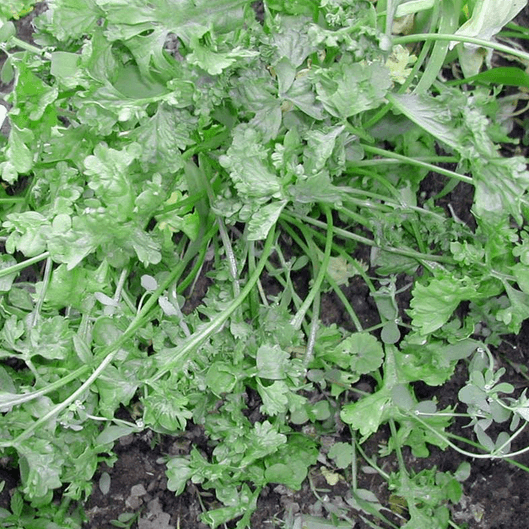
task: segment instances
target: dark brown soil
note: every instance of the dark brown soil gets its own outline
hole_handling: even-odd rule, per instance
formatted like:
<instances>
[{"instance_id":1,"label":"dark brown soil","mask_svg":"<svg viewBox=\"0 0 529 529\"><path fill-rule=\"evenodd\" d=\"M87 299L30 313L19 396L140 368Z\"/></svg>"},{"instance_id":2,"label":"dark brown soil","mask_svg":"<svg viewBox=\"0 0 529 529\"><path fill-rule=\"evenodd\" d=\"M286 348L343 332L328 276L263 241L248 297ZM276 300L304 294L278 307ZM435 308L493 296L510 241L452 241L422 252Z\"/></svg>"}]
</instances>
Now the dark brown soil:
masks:
<instances>
[{"instance_id":1,"label":"dark brown soil","mask_svg":"<svg viewBox=\"0 0 529 529\"><path fill-rule=\"evenodd\" d=\"M85 529L110 529L116 526L111 522L126 513L134 513L138 517L131 527L142 529L208 529L199 520L200 513L216 506L214 496L191 484L179 498L166 488L164 456L187 452L191 445L207 443L199 427L192 427L181 437L158 436L144 432L121 439L116 446L117 461L112 468L103 464L95 476L92 494L85 507L87 518ZM529 525L529 473L506 461L472 460L472 474L464 484L463 500L453 509L453 519L459 526L475 529L527 529ZM346 502L351 497L350 482L343 478L334 486L329 485L322 473L322 466L316 466L300 491L292 491L283 486L269 486L260 497L257 510L252 519L253 529L303 527L295 524L297 515L329 517L331 512L344 514L351 521L349 527L364 529L370 528ZM525 387L528 383L516 370L518 365L526 365L529 354L529 325L525 325L521 334L510 339L495 353L507 371L505 378L518 387ZM378 323L376 308L365 287L354 279L344 290L363 324L369 326ZM410 470L436 466L440 471L454 471L465 458L452 450L444 451L432 448L430 457L424 460L416 459L406 450L405 459ZM383 505L390 506L388 487L377 474L364 472L364 464L360 463L358 487L372 491ZM322 312L326 324L335 323L346 328L354 329L339 301L334 295L326 295L323 300ZM458 390L465 381L466 373L463 365L451 382L440 388L421 388L436 395L440 402L453 403ZM0 460L0 482L5 480L5 487L0 496L0 507L8 507L10 494L18 482L18 475L5 467L6 462ZM445 199L461 216L468 212L472 199L471 191L458 189ZM374 457L387 439L387 433L382 430L364 445L365 452ZM19 35L23 40L31 41L31 16L18 23ZM387 473L397 468L396 458L390 457L378 461ZM443 188L431 178L422 190L434 195ZM346 428L334 438L321 441L352 441ZM103 473L110 477L110 489L103 493L99 485ZM529 446L529 431L517 439L520 447ZM529 467L529 453L516 460ZM386 515L398 525L402 523L389 510ZM38 6L41 11L46 6L43 2Z\"/></svg>"}]
</instances>

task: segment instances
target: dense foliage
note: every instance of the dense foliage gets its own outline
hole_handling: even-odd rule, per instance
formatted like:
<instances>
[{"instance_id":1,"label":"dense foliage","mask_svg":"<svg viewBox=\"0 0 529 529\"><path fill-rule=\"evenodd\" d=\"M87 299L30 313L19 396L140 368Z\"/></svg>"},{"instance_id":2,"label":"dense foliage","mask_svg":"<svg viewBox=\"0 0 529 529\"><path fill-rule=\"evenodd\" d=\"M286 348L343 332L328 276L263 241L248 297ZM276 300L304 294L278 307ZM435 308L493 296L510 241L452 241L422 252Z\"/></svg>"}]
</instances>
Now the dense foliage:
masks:
<instances>
[{"instance_id":1,"label":"dense foliage","mask_svg":"<svg viewBox=\"0 0 529 529\"><path fill-rule=\"evenodd\" d=\"M397 452L401 469L385 478L406 509L401 528L453 527L447 503L459 501L468 464L453 475L432 469L416 473L405 467L401 449L408 445L417 457L428 457L430 444L481 457L508 458L524 450L515 440L529 418L529 400L501 377L492 351L529 316L529 233L527 229L529 175L521 146L511 138L519 87L529 85L523 66L495 66L491 49L526 66L529 56L515 47L490 40L527 3L513 0L371 1L363 0L269 0L259 16L248 0L49 0L48 10L35 19L34 43L21 42L9 17L23 14L27 3L0 10L0 42L6 58L1 74L3 83L14 82L1 110L0 162L3 253L0 257L0 454L20 469L21 483L10 510L0 509L0 527L79 527L81 515L69 506L88 497L99 461L113 461L112 446L119 437L146 429L177 436L190 422L203 427L212 449L167 458L168 487L180 495L189 480L213 491L223 507L202 514L212 528L240 516L237 528L248 527L262 487L276 482L298 490L318 459L351 481L351 506L393 528L369 493L356 487L356 456L365 441L387 422L392 433L383 455ZM449 381L462 361L469 376L451 406L440 409L435 398L422 402L413 391L416 380L437 388ZM352 279L363 281L379 314L379 324L366 328L342 290ZM328 291L338 294L353 331L321 324L321 299ZM472 187L472 211L456 212L447 198ZM454 416L467 415L471 446L449 432ZM320 436L340 433L346 423L351 441L321 447ZM202 302L190 306L197 279L210 282ZM425 196L422 186L433 179L439 193ZM372 380L372 393L361 392L356 383ZM511 34L526 38L524 30L511 24ZM116 417L126 409L128 421Z\"/></svg>"}]
</instances>

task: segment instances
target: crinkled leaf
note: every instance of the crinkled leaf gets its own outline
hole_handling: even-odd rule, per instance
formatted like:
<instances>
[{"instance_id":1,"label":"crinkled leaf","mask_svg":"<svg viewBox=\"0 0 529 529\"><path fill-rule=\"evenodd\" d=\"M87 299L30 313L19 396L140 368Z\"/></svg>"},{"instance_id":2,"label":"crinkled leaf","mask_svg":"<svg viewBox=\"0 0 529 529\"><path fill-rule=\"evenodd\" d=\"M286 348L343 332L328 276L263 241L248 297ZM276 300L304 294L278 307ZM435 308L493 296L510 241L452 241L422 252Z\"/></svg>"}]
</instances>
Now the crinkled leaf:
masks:
<instances>
[{"instance_id":1,"label":"crinkled leaf","mask_svg":"<svg viewBox=\"0 0 529 529\"><path fill-rule=\"evenodd\" d=\"M268 153L262 144L260 134L253 128L246 126L240 126L235 130L232 144L225 155L221 156L220 161L223 167L227 169L236 188L241 196L250 200L256 199L261 200L276 196L280 196L281 186L277 175L268 168Z\"/></svg>"},{"instance_id":2,"label":"crinkled leaf","mask_svg":"<svg viewBox=\"0 0 529 529\"><path fill-rule=\"evenodd\" d=\"M443 326L450 318L457 306L463 301L479 298L479 293L470 279L440 278L434 278L426 286L421 283L416 283L412 293L413 297L410 303L411 309L408 314L411 316L413 325L424 335L430 334Z\"/></svg>"},{"instance_id":3,"label":"crinkled leaf","mask_svg":"<svg viewBox=\"0 0 529 529\"><path fill-rule=\"evenodd\" d=\"M269 345L265 344L258 347L256 359L258 376L265 379L278 380L285 378L289 360L289 354L281 349L278 345Z\"/></svg>"},{"instance_id":4,"label":"crinkled leaf","mask_svg":"<svg viewBox=\"0 0 529 529\"><path fill-rule=\"evenodd\" d=\"M174 172L182 168L183 164L180 151L194 143L190 136L194 119L187 113L161 104L156 113L145 123L135 129L131 135L142 147L141 160L152 165L153 169L168 172Z\"/></svg>"},{"instance_id":5,"label":"crinkled leaf","mask_svg":"<svg viewBox=\"0 0 529 529\"><path fill-rule=\"evenodd\" d=\"M113 206L113 212L118 220L126 218L132 212L134 200L132 184L128 168L135 159L137 154L137 149L132 149L119 151L98 144L94 151L94 155L88 156L85 161L85 174L91 177L88 186L94 190L95 194L109 206Z\"/></svg>"},{"instance_id":6,"label":"crinkled leaf","mask_svg":"<svg viewBox=\"0 0 529 529\"><path fill-rule=\"evenodd\" d=\"M49 14L52 30L57 39L63 40L79 38L84 34L90 34L95 27L101 15L101 11L98 8L95 0L53 0L50 4L50 10Z\"/></svg>"},{"instance_id":7,"label":"crinkled leaf","mask_svg":"<svg viewBox=\"0 0 529 529\"><path fill-rule=\"evenodd\" d=\"M511 215L521 225L523 221L522 206L526 199L526 194L529 187L529 172L524 158L515 156L508 158L498 158L483 160L473 160L473 165L476 183L474 204L473 209L478 216L492 218L497 223L497 217Z\"/></svg>"},{"instance_id":8,"label":"crinkled leaf","mask_svg":"<svg viewBox=\"0 0 529 529\"><path fill-rule=\"evenodd\" d=\"M348 63L343 61L333 67L323 70L317 71L315 75L315 85L319 100L323 103L324 108L332 115L339 118L348 118L364 111L375 108L382 104L383 99L391 85L388 69L379 64Z\"/></svg>"}]
</instances>

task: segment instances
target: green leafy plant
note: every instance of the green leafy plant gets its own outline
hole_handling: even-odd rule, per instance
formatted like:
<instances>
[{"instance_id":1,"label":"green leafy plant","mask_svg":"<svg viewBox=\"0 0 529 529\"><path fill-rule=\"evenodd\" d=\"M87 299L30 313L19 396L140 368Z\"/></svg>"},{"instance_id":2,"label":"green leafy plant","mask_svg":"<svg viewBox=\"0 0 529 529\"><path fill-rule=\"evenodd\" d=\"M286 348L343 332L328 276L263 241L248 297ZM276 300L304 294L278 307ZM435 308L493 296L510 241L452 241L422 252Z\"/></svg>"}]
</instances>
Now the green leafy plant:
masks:
<instances>
[{"instance_id":1,"label":"green leafy plant","mask_svg":"<svg viewBox=\"0 0 529 529\"><path fill-rule=\"evenodd\" d=\"M509 333L518 333L529 314L526 217L529 176L521 151L505 156L516 141L509 136L513 118L498 85L527 86L527 80L511 69L496 68L445 84L438 79L443 67L458 64L449 42L475 44L527 62L529 54L489 39L524 6L514 1L501 15L476 22L488 2L374 2L356 0L264 2L264 15L257 17L250 1L54 0L36 21L35 46L17 39L12 22L0 26L4 82L15 81L0 115L8 131L0 140L0 158L3 255L0 261L0 452L20 470L21 482L10 511L1 511L0 525L8 528L46 514L53 499L81 504L89 495L99 462L113 462L112 446L120 437L146 429L178 437L191 423L203 427L209 448L166 458L168 489L180 495L190 482L215 493L217 507L203 511L202 520L213 528L238 518L237 528L249 527L261 490L271 482L299 490L324 454L339 472L351 467L351 507L391 527L419 528L433 518L440 529L453 525L448 504L459 502L468 465L451 474L432 468L414 472L405 461L406 446L418 457L428 457L432 445L473 457L510 459L528 449L515 444L528 419L527 397L505 381L492 352ZM387 480L395 504L386 517L371 492L357 487L356 450ZM417 398L414 383L443 388L461 362L468 366L468 379L452 403L439 410L438 398ZM391 432L381 456L397 455L398 471L387 475L361 446L386 423ZM376 323L365 323L342 287L353 280L361 283L377 314ZM321 302L328 291L342 302L350 329L322 325ZM445 197L465 186L473 191L472 210L456 212ZM467 417L476 437L465 441L449 432L452 422ZM350 427L352 444L338 441L326 452L320 441L323 435L338 437L343 422ZM196 281L210 282L199 304L193 303ZM420 186L432 181L440 182L438 193L425 197ZM116 417L121 409L129 410L129 420ZM371 391L361 390L357 383L367 380Z\"/></svg>"}]
</instances>

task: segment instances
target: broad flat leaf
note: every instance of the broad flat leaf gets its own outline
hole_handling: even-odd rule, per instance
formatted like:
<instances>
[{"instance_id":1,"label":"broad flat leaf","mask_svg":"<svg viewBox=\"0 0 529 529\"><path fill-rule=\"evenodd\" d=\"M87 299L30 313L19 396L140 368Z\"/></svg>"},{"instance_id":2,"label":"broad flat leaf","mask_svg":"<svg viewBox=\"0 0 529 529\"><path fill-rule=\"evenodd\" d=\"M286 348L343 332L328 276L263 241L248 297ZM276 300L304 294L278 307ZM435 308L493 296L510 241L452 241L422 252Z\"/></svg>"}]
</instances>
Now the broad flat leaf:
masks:
<instances>
[{"instance_id":1,"label":"broad flat leaf","mask_svg":"<svg viewBox=\"0 0 529 529\"><path fill-rule=\"evenodd\" d=\"M225 155L221 156L219 160L222 166L228 170L231 178L239 194L250 199L260 199L278 196L282 189L277 175L270 170L267 163L269 154L262 144L261 135L254 129L248 126L241 125L235 130L232 144Z\"/></svg>"},{"instance_id":2,"label":"broad flat leaf","mask_svg":"<svg viewBox=\"0 0 529 529\"><path fill-rule=\"evenodd\" d=\"M32 151L28 146L35 142L34 134L28 129L19 129L16 125L12 124L10 134L8 139L7 160L9 161L16 172L22 174L27 173L32 169L34 161L33 159L34 155ZM8 182L13 184L13 179L8 177Z\"/></svg>"},{"instance_id":3,"label":"broad flat leaf","mask_svg":"<svg viewBox=\"0 0 529 529\"><path fill-rule=\"evenodd\" d=\"M27 257L33 257L45 251L46 247L46 236L50 229L49 222L44 216L37 212L33 211L28 211L21 213L7 215L7 219L2 225L11 233L6 242L6 249L8 253L12 253L16 250L20 251Z\"/></svg>"},{"instance_id":4,"label":"broad flat leaf","mask_svg":"<svg viewBox=\"0 0 529 529\"><path fill-rule=\"evenodd\" d=\"M379 368L382 364L384 353L382 346L378 340L372 335L365 333L355 333L341 342L338 348L342 355L349 355L350 368L353 373L362 374L367 374Z\"/></svg>"},{"instance_id":5,"label":"broad flat leaf","mask_svg":"<svg viewBox=\"0 0 529 529\"><path fill-rule=\"evenodd\" d=\"M199 31L195 29L194 35L190 38L190 46L194 51L186 57L189 64L197 65L211 75L220 75L225 69L238 62L242 59L246 59L257 56L259 52L238 48L225 52L217 52L201 43L211 39L211 37L208 38L209 31L206 27L202 27Z\"/></svg>"},{"instance_id":6,"label":"broad flat leaf","mask_svg":"<svg viewBox=\"0 0 529 529\"><path fill-rule=\"evenodd\" d=\"M60 85L66 89L71 89L75 88L79 85L84 85L88 86L88 81L81 68L81 55L62 51L57 51L52 53L51 66L50 73L59 81Z\"/></svg>"},{"instance_id":7,"label":"broad flat leaf","mask_svg":"<svg viewBox=\"0 0 529 529\"><path fill-rule=\"evenodd\" d=\"M472 164L476 182L475 188L474 211L479 217L488 217L497 221L498 217L511 214L520 225L523 223L522 205L525 201L526 194L529 187L529 173L524 157L514 156L509 158L479 159L473 160Z\"/></svg>"},{"instance_id":8,"label":"broad flat leaf","mask_svg":"<svg viewBox=\"0 0 529 529\"><path fill-rule=\"evenodd\" d=\"M391 102L412 121L431 134L440 141L446 144L456 151L463 142L462 132L456 128L453 116L446 104L435 98L427 95L407 94L392 94L390 98Z\"/></svg>"},{"instance_id":9,"label":"broad flat leaf","mask_svg":"<svg viewBox=\"0 0 529 529\"><path fill-rule=\"evenodd\" d=\"M311 24L312 19L299 16L295 17L285 16L279 16L275 18L267 18L266 22L270 27L269 45L275 49L276 60L279 62L286 59L294 69L301 66L307 58L316 48L309 35L306 29L308 24Z\"/></svg>"},{"instance_id":10,"label":"broad flat leaf","mask_svg":"<svg viewBox=\"0 0 529 529\"><path fill-rule=\"evenodd\" d=\"M288 394L290 393L290 389L284 381L280 380L276 380L270 385L263 385L259 379L257 381L257 390L263 402L262 406L260 407L260 411L270 416L274 416L288 411Z\"/></svg>"},{"instance_id":11,"label":"broad flat leaf","mask_svg":"<svg viewBox=\"0 0 529 529\"><path fill-rule=\"evenodd\" d=\"M1 276L0 279L0 292L7 292L10 290L12 285L18 274L18 273ZM0 255L0 270L5 270L17 264L17 261L12 256L3 254L5 255Z\"/></svg>"},{"instance_id":12,"label":"broad flat leaf","mask_svg":"<svg viewBox=\"0 0 529 529\"><path fill-rule=\"evenodd\" d=\"M39 320L37 324L31 329L30 336L30 341L32 348L32 353L40 355L49 360L66 360L73 352L73 331L69 326L68 320L61 316L55 316L52 318Z\"/></svg>"},{"instance_id":13,"label":"broad flat leaf","mask_svg":"<svg viewBox=\"0 0 529 529\"><path fill-rule=\"evenodd\" d=\"M325 115L322 103L317 98L314 92L311 82L307 76L303 76L295 79L292 85L288 91L284 96L285 100L293 104L296 108L316 120L322 120Z\"/></svg>"},{"instance_id":14,"label":"broad flat leaf","mask_svg":"<svg viewBox=\"0 0 529 529\"><path fill-rule=\"evenodd\" d=\"M307 175L315 174L321 171L333 153L337 139L344 130L344 126L329 128L324 128L319 130L309 131L306 136L307 145L304 151L304 167Z\"/></svg>"},{"instance_id":15,"label":"broad flat leaf","mask_svg":"<svg viewBox=\"0 0 529 529\"><path fill-rule=\"evenodd\" d=\"M130 234L130 242L139 260L146 266L150 264L158 264L161 260L161 250L159 242L155 238L155 237L138 226Z\"/></svg>"},{"instance_id":16,"label":"broad flat leaf","mask_svg":"<svg viewBox=\"0 0 529 529\"><path fill-rule=\"evenodd\" d=\"M104 428L95 440L96 444L106 445L114 443L118 439L127 435L140 431L140 428L132 425L118 425L110 424Z\"/></svg>"},{"instance_id":17,"label":"broad flat leaf","mask_svg":"<svg viewBox=\"0 0 529 529\"><path fill-rule=\"evenodd\" d=\"M293 459L285 463L276 463L272 465L265 470L265 477L268 482L283 484L293 490L299 490L308 473L307 468L307 464L298 459Z\"/></svg>"},{"instance_id":18,"label":"broad flat leaf","mask_svg":"<svg viewBox=\"0 0 529 529\"><path fill-rule=\"evenodd\" d=\"M142 149L140 158L142 162L150 164L153 170L173 173L182 168L183 164L180 151L195 142L190 138L196 120L187 112L161 104L154 115L146 122L135 129L129 137L138 142Z\"/></svg>"},{"instance_id":19,"label":"broad flat leaf","mask_svg":"<svg viewBox=\"0 0 529 529\"><path fill-rule=\"evenodd\" d=\"M243 467L248 465L254 461L262 458L277 451L283 445L287 443L287 436L277 431L277 427L272 425L268 420L262 423L256 422L247 437L248 445L245 456L239 464Z\"/></svg>"},{"instance_id":20,"label":"broad flat leaf","mask_svg":"<svg viewBox=\"0 0 529 529\"><path fill-rule=\"evenodd\" d=\"M189 46L192 37L201 32L203 27L211 27L218 34L230 32L244 25L244 3L237 0L218 0L213 3L208 0L180 0L176 2L169 0L159 0L155 2L149 2L145 0L95 0L97 5L104 11L110 24L109 33L110 40L127 40L144 32L150 32L153 27L160 26L175 34Z\"/></svg>"},{"instance_id":21,"label":"broad flat leaf","mask_svg":"<svg viewBox=\"0 0 529 529\"><path fill-rule=\"evenodd\" d=\"M395 17L403 17L412 14L416 13L423 10L429 9L434 6L436 0L405 0L399 3L395 13Z\"/></svg>"},{"instance_id":22,"label":"broad flat leaf","mask_svg":"<svg viewBox=\"0 0 529 529\"><path fill-rule=\"evenodd\" d=\"M64 222L54 225L52 233L48 242L48 248L54 261L67 264L67 269L70 270L79 264L86 256L95 251L97 247L111 235L110 233L102 233L96 234L94 224L87 216L74 217L69 225Z\"/></svg>"},{"instance_id":23,"label":"broad flat leaf","mask_svg":"<svg viewBox=\"0 0 529 529\"><path fill-rule=\"evenodd\" d=\"M393 405L391 399L391 388L386 388L375 393L364 397L358 402L345 405L340 414L342 421L360 432L363 437L367 437L376 432L382 423L390 416Z\"/></svg>"},{"instance_id":24,"label":"broad flat leaf","mask_svg":"<svg viewBox=\"0 0 529 529\"><path fill-rule=\"evenodd\" d=\"M286 376L286 369L287 369L290 357L288 353L284 351L277 345L268 345L261 345L257 351L256 359L257 367L257 375L262 378L274 380L284 379Z\"/></svg>"},{"instance_id":25,"label":"broad flat leaf","mask_svg":"<svg viewBox=\"0 0 529 529\"><path fill-rule=\"evenodd\" d=\"M51 21L50 26L54 35L60 40L65 40L78 38L85 34L90 34L95 27L102 13L98 8L94 0L50 0L49 6Z\"/></svg>"},{"instance_id":26,"label":"broad flat leaf","mask_svg":"<svg viewBox=\"0 0 529 529\"><path fill-rule=\"evenodd\" d=\"M340 469L344 469L348 467L352 464L354 457L354 450L352 445L348 443L337 442L333 444L328 453L328 457L334 460L336 465Z\"/></svg>"},{"instance_id":27,"label":"broad flat leaf","mask_svg":"<svg viewBox=\"0 0 529 529\"><path fill-rule=\"evenodd\" d=\"M314 75L314 81L319 100L323 103L324 108L332 115L339 118L348 118L364 111L375 108L381 105L385 96L391 85L389 72L384 66L377 64L349 63L342 61L332 68L319 70Z\"/></svg>"},{"instance_id":28,"label":"broad flat leaf","mask_svg":"<svg viewBox=\"0 0 529 529\"><path fill-rule=\"evenodd\" d=\"M205 381L208 386L217 396L221 397L223 394L232 392L237 382L238 378L234 366L227 363L218 361L213 363L209 368L205 378Z\"/></svg>"},{"instance_id":29,"label":"broad flat leaf","mask_svg":"<svg viewBox=\"0 0 529 529\"><path fill-rule=\"evenodd\" d=\"M190 462L187 458L181 457L176 457L169 460L166 464L166 474L168 479L167 488L171 491L175 492L175 495L180 495L184 490L188 480L194 475L195 471L192 467Z\"/></svg>"},{"instance_id":30,"label":"broad flat leaf","mask_svg":"<svg viewBox=\"0 0 529 529\"><path fill-rule=\"evenodd\" d=\"M512 333L518 333L524 320L529 319L529 294L520 291L513 288L506 282L505 289L510 302L510 306L504 309L499 310L496 314L496 319L503 322Z\"/></svg>"},{"instance_id":31,"label":"broad flat leaf","mask_svg":"<svg viewBox=\"0 0 529 529\"><path fill-rule=\"evenodd\" d=\"M465 300L472 300L479 296L475 286L469 279L441 278L443 279L433 278L426 287L420 283L416 283L412 293L413 296L410 304L412 308L408 313L412 318L412 323L423 335L430 334L440 328L447 322L454 311L461 302Z\"/></svg>"},{"instance_id":32,"label":"broad flat leaf","mask_svg":"<svg viewBox=\"0 0 529 529\"><path fill-rule=\"evenodd\" d=\"M273 482L283 483L293 490L299 490L307 475L308 468L317 462L318 454L318 450L314 442L306 437L293 433L289 437L289 442L279 447L278 451L269 456L266 460L267 469L265 471L265 478ZM290 467L290 474L288 470Z\"/></svg>"},{"instance_id":33,"label":"broad flat leaf","mask_svg":"<svg viewBox=\"0 0 529 529\"><path fill-rule=\"evenodd\" d=\"M490 40L527 5L527 0L477 0L474 5L472 16L456 31L455 35L479 38L485 40ZM479 73L485 57L483 50L478 48L474 45L467 43L458 46L458 53L465 78ZM452 42L450 46L454 47L456 43Z\"/></svg>"},{"instance_id":34,"label":"broad flat leaf","mask_svg":"<svg viewBox=\"0 0 529 529\"><path fill-rule=\"evenodd\" d=\"M119 151L98 144L94 151L94 155L88 156L85 160L85 174L91 177L88 184L98 197L108 206L113 206L113 212L116 216L116 220L124 220L132 211L135 199L128 168L136 158L138 149L132 149Z\"/></svg>"},{"instance_id":35,"label":"broad flat leaf","mask_svg":"<svg viewBox=\"0 0 529 529\"><path fill-rule=\"evenodd\" d=\"M34 438L27 440L19 450L21 460L19 464L23 489L23 493L28 495L28 497L36 499L44 497L53 490L59 488L62 484L60 476L65 457L61 449L46 439Z\"/></svg>"},{"instance_id":36,"label":"broad flat leaf","mask_svg":"<svg viewBox=\"0 0 529 529\"><path fill-rule=\"evenodd\" d=\"M485 40L489 40L496 34L520 12L527 4L527 0L476 0L472 14L469 20L458 29L455 34L461 36L476 37ZM452 43L452 47L456 44Z\"/></svg>"}]
</instances>

